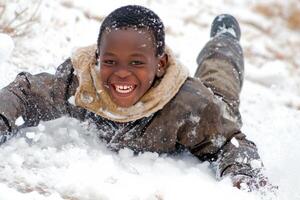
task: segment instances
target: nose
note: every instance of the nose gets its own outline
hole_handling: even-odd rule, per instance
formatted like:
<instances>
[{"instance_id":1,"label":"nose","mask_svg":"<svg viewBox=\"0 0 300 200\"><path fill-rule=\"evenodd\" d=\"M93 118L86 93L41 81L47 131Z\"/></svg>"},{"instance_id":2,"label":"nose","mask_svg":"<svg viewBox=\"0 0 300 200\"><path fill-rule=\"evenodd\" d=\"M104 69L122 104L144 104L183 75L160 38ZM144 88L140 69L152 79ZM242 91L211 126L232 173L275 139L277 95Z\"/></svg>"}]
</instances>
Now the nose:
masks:
<instances>
[{"instance_id":1,"label":"nose","mask_svg":"<svg viewBox=\"0 0 300 200\"><path fill-rule=\"evenodd\" d=\"M131 75L131 71L126 68L127 67L117 67L119 68L115 71L115 75L121 78L125 78Z\"/></svg>"}]
</instances>

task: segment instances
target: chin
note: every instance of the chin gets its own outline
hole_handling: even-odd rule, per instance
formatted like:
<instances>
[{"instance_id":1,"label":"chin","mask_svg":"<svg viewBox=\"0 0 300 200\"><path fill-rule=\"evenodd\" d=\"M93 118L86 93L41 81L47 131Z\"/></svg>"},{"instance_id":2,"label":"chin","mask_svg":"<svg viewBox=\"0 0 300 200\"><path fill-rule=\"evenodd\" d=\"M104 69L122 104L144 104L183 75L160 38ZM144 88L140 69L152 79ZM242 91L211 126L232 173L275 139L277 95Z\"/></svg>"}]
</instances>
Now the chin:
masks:
<instances>
[{"instance_id":1,"label":"chin","mask_svg":"<svg viewBox=\"0 0 300 200\"><path fill-rule=\"evenodd\" d=\"M138 98L137 100L135 93L135 89L131 94L127 95L128 94L123 95L125 94L119 94L115 92L117 91L109 91L109 94L113 102L119 106L120 107L127 108L132 106L136 103L138 102Z\"/></svg>"},{"instance_id":2,"label":"chin","mask_svg":"<svg viewBox=\"0 0 300 200\"><path fill-rule=\"evenodd\" d=\"M115 96L111 95L110 96L112 100L116 105L120 107L127 108L132 106L137 102L132 100L126 99L116 98Z\"/></svg>"},{"instance_id":3,"label":"chin","mask_svg":"<svg viewBox=\"0 0 300 200\"><path fill-rule=\"evenodd\" d=\"M114 101L115 103L116 104L120 107L124 108L128 108L134 105L134 103L125 103L118 101Z\"/></svg>"}]
</instances>

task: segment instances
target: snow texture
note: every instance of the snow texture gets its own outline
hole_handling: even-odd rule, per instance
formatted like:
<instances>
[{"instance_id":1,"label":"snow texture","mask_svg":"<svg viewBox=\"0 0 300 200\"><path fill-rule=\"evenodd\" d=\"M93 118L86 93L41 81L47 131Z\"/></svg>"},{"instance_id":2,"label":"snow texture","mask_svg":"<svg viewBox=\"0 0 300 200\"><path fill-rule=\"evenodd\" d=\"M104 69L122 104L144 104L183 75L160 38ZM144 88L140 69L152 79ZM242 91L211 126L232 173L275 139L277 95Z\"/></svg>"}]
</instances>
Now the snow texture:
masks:
<instances>
[{"instance_id":1,"label":"snow texture","mask_svg":"<svg viewBox=\"0 0 300 200\"><path fill-rule=\"evenodd\" d=\"M24 124L24 120L22 116L18 117L15 122L15 124L18 126L22 126L20 125Z\"/></svg>"},{"instance_id":2,"label":"snow texture","mask_svg":"<svg viewBox=\"0 0 300 200\"><path fill-rule=\"evenodd\" d=\"M187 152L177 156L159 155L147 152L134 157L132 150L124 149L117 153L110 151L97 137L98 133L86 123L81 123L71 118L63 118L48 122L41 122L38 127L21 130L17 136L0 147L0 200L50 200L73 199L71 200L120 199L136 200L140 199L153 200L201 199L208 198L212 200L227 199L267 199L300 200L300 153L299 149L300 137L300 92L299 88L300 82L299 58L293 44L300 44L299 33L288 28L285 20L279 17L265 17L252 8L261 1L255 0L182 1L152 0L142 0L138 3L151 8L160 16L166 27L166 41L180 61L190 68L191 75L196 68L195 58L205 43L209 40L210 24L216 15L226 12L237 17L241 24L242 35L241 42L245 55L245 66L246 70L244 86L241 96L241 112L244 124L242 131L247 134L248 138L256 143L265 166L267 175L272 183L279 186L278 197L244 192L232 187L228 179L218 182L208 163L201 163ZM38 21L30 26L30 34L11 39L8 35L0 33L0 88L6 86L20 71L27 71L34 74L41 72L55 72L56 67L69 57L76 47L89 45L96 42L100 24L98 20L119 6L137 3L129 0L118 0L109 2L101 0L55 0L41 2ZM3 19L12 19L14 12L24 7L33 8L37 0L22 1L18 0L4 2L9 2ZM288 4L297 0L279 2L283 10L288 8ZM262 164L254 160L250 164L256 168ZM277 0L267 0L271 7ZM222 143L222 138L216 138L216 142ZM22 120L18 119L18 124L22 124ZM239 145L233 140L233 145Z\"/></svg>"},{"instance_id":3,"label":"snow texture","mask_svg":"<svg viewBox=\"0 0 300 200\"><path fill-rule=\"evenodd\" d=\"M234 136L231 140L231 142L237 149L239 147L239 143L235 137Z\"/></svg>"},{"instance_id":4,"label":"snow texture","mask_svg":"<svg viewBox=\"0 0 300 200\"><path fill-rule=\"evenodd\" d=\"M4 62L9 59L10 55L13 50L14 46L14 43L12 39L9 35L2 33L0 33L0 65L3 61Z\"/></svg>"},{"instance_id":5,"label":"snow texture","mask_svg":"<svg viewBox=\"0 0 300 200\"><path fill-rule=\"evenodd\" d=\"M236 34L233 28L226 28L225 24L223 24L223 25L220 30L219 30L217 34L220 35L221 34L228 33L234 36L235 38L236 36Z\"/></svg>"}]
</instances>

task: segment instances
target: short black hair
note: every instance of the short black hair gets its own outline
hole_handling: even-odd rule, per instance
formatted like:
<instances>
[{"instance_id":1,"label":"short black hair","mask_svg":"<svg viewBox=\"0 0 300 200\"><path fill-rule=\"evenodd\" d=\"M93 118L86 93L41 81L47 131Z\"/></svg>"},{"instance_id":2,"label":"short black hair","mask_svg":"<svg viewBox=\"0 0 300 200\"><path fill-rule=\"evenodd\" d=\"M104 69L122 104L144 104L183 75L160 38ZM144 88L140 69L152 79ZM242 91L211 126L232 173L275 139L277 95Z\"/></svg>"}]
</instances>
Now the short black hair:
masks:
<instances>
[{"instance_id":1,"label":"short black hair","mask_svg":"<svg viewBox=\"0 0 300 200\"><path fill-rule=\"evenodd\" d=\"M163 54L165 49L165 32L163 23L159 17L151 10L145 7L137 5L130 5L122 7L115 10L108 15L104 20L101 25L99 33L97 43L97 47L99 51L100 46L101 38L105 30L110 30L120 28L134 28L141 29L145 28L145 29L150 31L150 33L154 36L155 42L156 52L156 56Z\"/></svg>"}]
</instances>

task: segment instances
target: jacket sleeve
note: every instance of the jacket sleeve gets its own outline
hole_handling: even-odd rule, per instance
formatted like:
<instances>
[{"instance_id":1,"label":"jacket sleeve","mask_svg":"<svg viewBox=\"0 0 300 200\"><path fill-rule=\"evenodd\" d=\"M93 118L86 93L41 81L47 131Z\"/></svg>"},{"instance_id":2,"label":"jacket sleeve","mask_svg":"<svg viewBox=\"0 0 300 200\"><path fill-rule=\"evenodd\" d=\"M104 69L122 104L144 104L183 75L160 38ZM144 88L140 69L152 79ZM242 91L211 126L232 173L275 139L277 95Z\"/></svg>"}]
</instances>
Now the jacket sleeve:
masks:
<instances>
[{"instance_id":1,"label":"jacket sleeve","mask_svg":"<svg viewBox=\"0 0 300 200\"><path fill-rule=\"evenodd\" d=\"M260 159L256 146L253 142L249 141L243 133L239 132L233 136L231 140L226 141L226 143L222 146L217 155L217 160L212 164L216 166L215 167L217 174L217 178L221 178L228 175L232 176L241 175L250 176L248 177L254 178L258 177L262 173L263 165Z\"/></svg>"},{"instance_id":2,"label":"jacket sleeve","mask_svg":"<svg viewBox=\"0 0 300 200\"><path fill-rule=\"evenodd\" d=\"M220 100L216 100L215 102L206 106L204 116L208 116L198 125L206 128L205 139L199 143L196 143L190 147L192 153L202 160L210 161L216 172L217 179L220 179L227 175L233 176L238 175L244 175L253 178L260 176L263 168L263 165L261 161L255 144L246 138L246 137L240 130L241 125L238 118L234 118L227 107L226 103Z\"/></svg>"},{"instance_id":3,"label":"jacket sleeve","mask_svg":"<svg viewBox=\"0 0 300 200\"><path fill-rule=\"evenodd\" d=\"M74 94L78 84L77 77L73 74L74 68L73 70L71 59L67 59L64 63L59 66L55 74L43 73L32 75L29 73L23 72L17 75L16 79L6 87L0 90L0 144L4 142L17 132L18 128L33 126L36 126L41 120L45 121L57 118L67 114L73 115L73 107L67 100ZM19 117L23 117L24 123L20 126L15 123Z\"/></svg>"}]
</instances>

